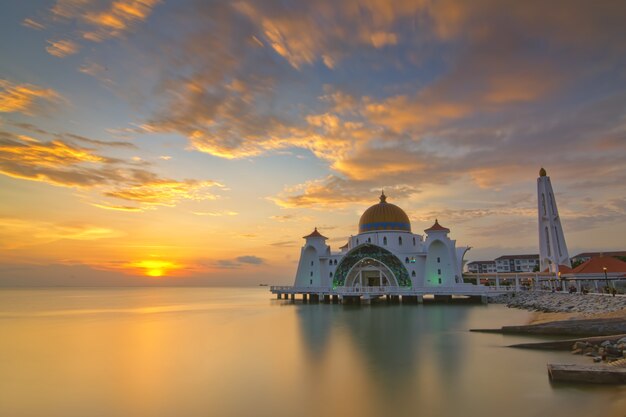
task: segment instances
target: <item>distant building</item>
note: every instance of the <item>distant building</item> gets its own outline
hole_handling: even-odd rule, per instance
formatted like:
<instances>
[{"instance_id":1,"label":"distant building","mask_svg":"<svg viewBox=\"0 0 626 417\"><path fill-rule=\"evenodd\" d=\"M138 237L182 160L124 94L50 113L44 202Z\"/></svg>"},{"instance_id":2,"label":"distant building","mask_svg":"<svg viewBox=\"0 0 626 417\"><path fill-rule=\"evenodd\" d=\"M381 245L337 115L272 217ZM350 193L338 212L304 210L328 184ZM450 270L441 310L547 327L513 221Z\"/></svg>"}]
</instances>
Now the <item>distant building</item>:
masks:
<instances>
[{"instance_id":1,"label":"distant building","mask_svg":"<svg viewBox=\"0 0 626 417\"><path fill-rule=\"evenodd\" d=\"M578 254L570 259L573 263L584 262L588 261L592 258L603 256L612 257L620 256L621 257L626 257L626 251L614 251L610 252L586 252Z\"/></svg>"},{"instance_id":2,"label":"distant building","mask_svg":"<svg viewBox=\"0 0 626 417\"><path fill-rule=\"evenodd\" d=\"M502 273L529 272L535 271L539 266L539 255L535 254L528 254L524 255L504 255L495 259L496 272Z\"/></svg>"},{"instance_id":3,"label":"distant building","mask_svg":"<svg viewBox=\"0 0 626 417\"><path fill-rule=\"evenodd\" d=\"M497 272L496 265L496 261L474 261L467 264L467 268L469 273L493 273Z\"/></svg>"}]
</instances>

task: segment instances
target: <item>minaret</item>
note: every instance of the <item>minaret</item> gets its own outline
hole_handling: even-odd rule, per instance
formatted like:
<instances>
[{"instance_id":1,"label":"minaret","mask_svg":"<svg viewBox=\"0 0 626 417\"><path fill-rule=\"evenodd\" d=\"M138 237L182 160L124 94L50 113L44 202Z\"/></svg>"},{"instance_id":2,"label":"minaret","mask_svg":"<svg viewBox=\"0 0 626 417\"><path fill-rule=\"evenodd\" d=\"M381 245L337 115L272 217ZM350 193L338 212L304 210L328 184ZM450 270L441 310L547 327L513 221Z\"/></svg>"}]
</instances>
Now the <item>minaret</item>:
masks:
<instances>
[{"instance_id":1,"label":"minaret","mask_svg":"<svg viewBox=\"0 0 626 417\"><path fill-rule=\"evenodd\" d=\"M547 175L545 169L541 168L537 181L538 203L538 224L540 255L540 270L543 271L547 269L551 272L558 273L559 265L565 265L571 268L571 264L566 244L550 179Z\"/></svg>"}]
</instances>

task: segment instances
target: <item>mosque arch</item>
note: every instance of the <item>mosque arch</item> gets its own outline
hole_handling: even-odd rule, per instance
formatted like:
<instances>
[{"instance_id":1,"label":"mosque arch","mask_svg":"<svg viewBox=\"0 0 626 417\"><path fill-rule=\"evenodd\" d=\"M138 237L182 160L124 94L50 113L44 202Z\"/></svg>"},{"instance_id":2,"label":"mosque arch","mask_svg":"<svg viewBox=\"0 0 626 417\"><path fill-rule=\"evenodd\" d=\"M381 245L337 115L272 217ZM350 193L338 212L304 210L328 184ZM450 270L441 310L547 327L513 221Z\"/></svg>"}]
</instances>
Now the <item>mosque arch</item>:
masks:
<instances>
[{"instance_id":1,"label":"mosque arch","mask_svg":"<svg viewBox=\"0 0 626 417\"><path fill-rule=\"evenodd\" d=\"M411 281L407 270L400 260L391 252L381 247L371 244L366 243L356 247L347 253L341 260L335 272L333 280L333 288L346 285L346 280L356 265L365 259L372 261L368 266L377 267L383 272L389 272L391 280L396 282L398 286L411 287Z\"/></svg>"}]
</instances>

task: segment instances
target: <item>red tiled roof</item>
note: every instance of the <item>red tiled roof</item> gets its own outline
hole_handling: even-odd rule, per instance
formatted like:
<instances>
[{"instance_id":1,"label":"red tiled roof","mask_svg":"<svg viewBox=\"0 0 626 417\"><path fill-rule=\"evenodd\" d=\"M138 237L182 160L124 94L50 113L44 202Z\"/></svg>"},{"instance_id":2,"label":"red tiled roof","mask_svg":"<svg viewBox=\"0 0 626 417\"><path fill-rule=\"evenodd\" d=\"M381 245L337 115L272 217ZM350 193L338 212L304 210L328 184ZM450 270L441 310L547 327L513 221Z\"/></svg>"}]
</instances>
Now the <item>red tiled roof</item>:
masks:
<instances>
[{"instance_id":1,"label":"red tiled roof","mask_svg":"<svg viewBox=\"0 0 626 417\"><path fill-rule=\"evenodd\" d=\"M594 257L601 256L626 256L626 251L607 251L605 252L586 252L578 254L572 258Z\"/></svg>"},{"instance_id":2,"label":"red tiled roof","mask_svg":"<svg viewBox=\"0 0 626 417\"><path fill-rule=\"evenodd\" d=\"M310 234L306 236L304 236L302 237L306 239L308 238L319 237L325 239L329 239L318 232L317 228L315 228L313 232Z\"/></svg>"},{"instance_id":3,"label":"red tiled roof","mask_svg":"<svg viewBox=\"0 0 626 417\"><path fill-rule=\"evenodd\" d=\"M434 224L434 225L429 228L424 230L425 232L434 231L441 231L450 232L450 229L447 228L442 226L439 224L437 218Z\"/></svg>"},{"instance_id":4,"label":"red tiled roof","mask_svg":"<svg viewBox=\"0 0 626 417\"><path fill-rule=\"evenodd\" d=\"M626 272L626 263L618 259L611 256L597 256L599 257L594 257L573 269L571 273L592 274L597 274L604 273L604 269L605 267L608 273L617 273Z\"/></svg>"}]
</instances>

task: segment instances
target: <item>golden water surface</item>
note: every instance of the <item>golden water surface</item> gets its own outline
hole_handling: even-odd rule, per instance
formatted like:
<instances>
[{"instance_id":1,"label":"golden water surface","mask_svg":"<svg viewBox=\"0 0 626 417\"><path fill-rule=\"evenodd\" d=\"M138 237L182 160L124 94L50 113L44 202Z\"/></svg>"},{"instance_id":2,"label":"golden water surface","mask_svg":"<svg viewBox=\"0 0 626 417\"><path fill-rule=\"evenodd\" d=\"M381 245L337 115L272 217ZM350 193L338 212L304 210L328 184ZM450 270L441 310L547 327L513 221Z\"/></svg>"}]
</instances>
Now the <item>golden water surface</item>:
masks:
<instances>
[{"instance_id":1,"label":"golden water surface","mask_svg":"<svg viewBox=\"0 0 626 417\"><path fill-rule=\"evenodd\" d=\"M534 339L468 332L469 328L525 323L530 313L495 305L386 305L366 307L316 304L306 305L274 300L265 288L103 288L97 289L0 289L0 417L146 417L269 416L377 416L568 416L626 416L626 387L598 387L582 385L551 385L547 377L546 362L590 362L588 358L557 352L542 352L505 348L510 344Z\"/></svg>"}]
</instances>

